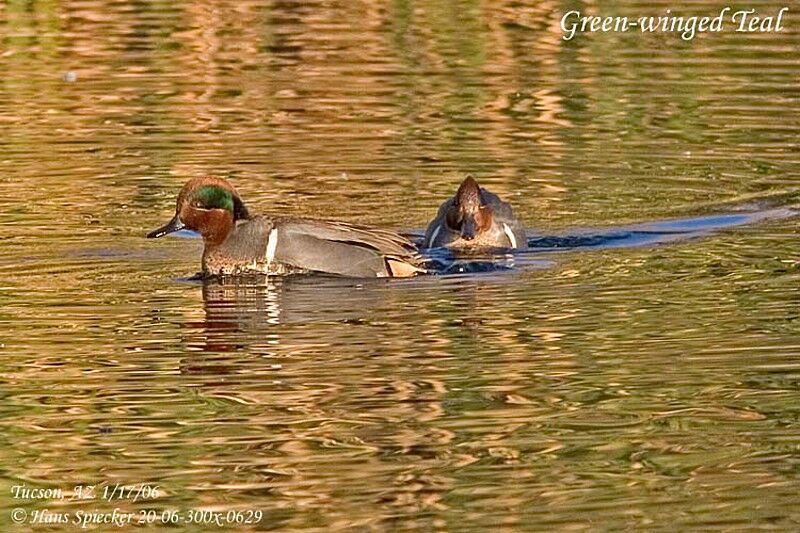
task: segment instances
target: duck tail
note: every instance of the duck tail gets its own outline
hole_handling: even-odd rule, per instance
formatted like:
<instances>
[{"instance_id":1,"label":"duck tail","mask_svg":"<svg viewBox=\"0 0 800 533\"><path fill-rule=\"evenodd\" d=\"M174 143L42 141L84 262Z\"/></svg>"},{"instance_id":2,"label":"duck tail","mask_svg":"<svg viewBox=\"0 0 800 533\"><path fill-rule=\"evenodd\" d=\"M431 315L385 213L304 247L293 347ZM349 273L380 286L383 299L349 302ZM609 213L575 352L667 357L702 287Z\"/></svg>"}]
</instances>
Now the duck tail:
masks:
<instances>
[{"instance_id":1,"label":"duck tail","mask_svg":"<svg viewBox=\"0 0 800 533\"><path fill-rule=\"evenodd\" d=\"M427 270L417 265L411 263L406 260L388 256L390 257L385 257L385 263L388 274L392 277L412 277L421 274L427 273Z\"/></svg>"}]
</instances>

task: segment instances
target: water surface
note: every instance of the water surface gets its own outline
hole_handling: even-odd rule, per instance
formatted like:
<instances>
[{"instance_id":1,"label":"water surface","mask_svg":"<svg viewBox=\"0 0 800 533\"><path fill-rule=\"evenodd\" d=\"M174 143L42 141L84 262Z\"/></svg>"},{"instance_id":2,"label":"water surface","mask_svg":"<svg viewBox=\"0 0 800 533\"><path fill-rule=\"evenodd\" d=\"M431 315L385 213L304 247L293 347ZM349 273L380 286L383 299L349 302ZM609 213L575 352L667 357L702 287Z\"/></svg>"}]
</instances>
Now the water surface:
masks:
<instances>
[{"instance_id":1,"label":"water surface","mask_svg":"<svg viewBox=\"0 0 800 533\"><path fill-rule=\"evenodd\" d=\"M0 356L0 495L0 525L10 531L12 508L71 513L90 510L261 510L261 522L241 529L304 531L357 530L798 530L800 485L800 307L797 226L800 112L800 21L791 13L781 34L721 32L686 43L673 34L601 34L562 41L557 22L570 3L543 2L103 2L8 2L0 7ZM393 281L304 277L224 284L185 281L199 268L201 244L197 239L145 240L144 234L171 217L176 193L187 178L211 174L232 179L252 209L332 218L418 232L468 171L511 204L530 229L534 249L514 257L512 269ZM70 490L77 485L154 484L161 490L155 500L103 502L13 499L12 485ZM661 14L672 2L634 2L597 5L618 15ZM721 5L696 0L680 6L690 14L717 14ZM783 4L759 1L759 10L776 12Z\"/></svg>"}]
</instances>

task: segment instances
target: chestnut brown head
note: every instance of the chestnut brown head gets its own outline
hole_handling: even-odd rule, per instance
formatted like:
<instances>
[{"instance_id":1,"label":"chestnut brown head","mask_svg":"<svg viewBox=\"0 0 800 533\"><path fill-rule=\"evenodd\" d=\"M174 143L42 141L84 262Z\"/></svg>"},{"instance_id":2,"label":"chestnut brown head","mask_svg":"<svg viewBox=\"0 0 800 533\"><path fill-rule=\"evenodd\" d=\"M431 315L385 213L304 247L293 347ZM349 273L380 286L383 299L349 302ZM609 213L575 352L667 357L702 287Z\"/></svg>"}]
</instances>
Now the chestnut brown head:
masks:
<instances>
[{"instance_id":1,"label":"chestnut brown head","mask_svg":"<svg viewBox=\"0 0 800 533\"><path fill-rule=\"evenodd\" d=\"M454 198L454 203L448 211L445 219L448 227L452 230L460 233L462 239L469 241L474 239L477 235L491 227L492 223L492 208L482 203L480 188L472 176L467 176L460 186Z\"/></svg>"},{"instance_id":2,"label":"chestnut brown head","mask_svg":"<svg viewBox=\"0 0 800 533\"><path fill-rule=\"evenodd\" d=\"M188 181L179 193L176 204L176 214L167 224L149 233L147 238L157 238L184 228L199 232L203 236L204 240L213 243L223 242L234 226L237 220L249 218L247 210L238 194L231 184L224 179L216 178L195 178Z\"/></svg>"}]
</instances>

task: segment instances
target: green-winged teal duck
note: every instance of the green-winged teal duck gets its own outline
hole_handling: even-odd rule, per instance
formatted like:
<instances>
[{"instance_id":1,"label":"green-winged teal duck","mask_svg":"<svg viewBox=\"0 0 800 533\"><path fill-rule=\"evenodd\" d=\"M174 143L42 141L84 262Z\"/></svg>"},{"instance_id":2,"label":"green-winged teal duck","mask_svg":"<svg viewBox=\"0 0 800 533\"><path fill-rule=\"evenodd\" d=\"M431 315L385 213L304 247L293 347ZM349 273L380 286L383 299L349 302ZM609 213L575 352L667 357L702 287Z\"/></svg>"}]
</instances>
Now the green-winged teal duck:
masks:
<instances>
[{"instance_id":1,"label":"green-winged teal duck","mask_svg":"<svg viewBox=\"0 0 800 533\"><path fill-rule=\"evenodd\" d=\"M316 272L352 277L408 277L425 272L423 261L418 255L415 245L404 237L390 231L333 221L325 221L281 216L251 215L233 186L227 180L216 178L195 178L187 182L178 195L176 213L170 222L148 234L147 238L157 238L185 228L196 231L202 236L205 245L202 260L203 275L282 274L300 272Z\"/></svg>"},{"instance_id":2,"label":"green-winged teal duck","mask_svg":"<svg viewBox=\"0 0 800 533\"><path fill-rule=\"evenodd\" d=\"M424 248L445 247L458 251L468 251L492 248L527 248L527 242L524 227L514 216L510 205L502 200L496 195L479 186L472 176L467 176L461 184L456 194L441 205L435 219L428 225L423 242Z\"/></svg>"}]
</instances>

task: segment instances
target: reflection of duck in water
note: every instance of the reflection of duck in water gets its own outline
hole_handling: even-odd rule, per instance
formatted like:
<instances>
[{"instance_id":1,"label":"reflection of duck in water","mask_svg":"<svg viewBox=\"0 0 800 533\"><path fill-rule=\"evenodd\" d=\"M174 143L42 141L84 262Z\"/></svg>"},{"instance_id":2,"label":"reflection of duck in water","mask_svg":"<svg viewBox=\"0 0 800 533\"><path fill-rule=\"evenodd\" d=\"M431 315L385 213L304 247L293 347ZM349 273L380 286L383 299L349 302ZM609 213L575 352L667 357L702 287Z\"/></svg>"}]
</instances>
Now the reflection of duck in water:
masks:
<instances>
[{"instance_id":1,"label":"reflection of duck in water","mask_svg":"<svg viewBox=\"0 0 800 533\"><path fill-rule=\"evenodd\" d=\"M314 276L282 276L278 277L219 278L214 277L203 280L202 287L205 315L204 320L189 323L189 343L192 348L205 352L237 352L247 347L266 343L270 350L280 351L285 344L296 349L306 344L317 346L320 342L315 333L309 338L304 338L305 328L297 330L280 327L295 324L329 324L356 323L373 318L376 309L388 305L394 293L387 285L379 280L355 280L338 277Z\"/></svg>"},{"instance_id":2,"label":"reflection of duck in water","mask_svg":"<svg viewBox=\"0 0 800 533\"><path fill-rule=\"evenodd\" d=\"M358 322L372 319L377 309L390 305L392 300L404 294L404 290L378 280L355 280L347 278L327 276L293 276L254 278L210 278L203 281L203 295L206 318L204 327L210 330L231 331L247 331L262 330L266 333L275 333L273 326L280 324L305 324L321 322Z\"/></svg>"},{"instance_id":3,"label":"reflection of duck in water","mask_svg":"<svg viewBox=\"0 0 800 533\"><path fill-rule=\"evenodd\" d=\"M199 232L203 238L205 246L202 259L203 275L282 274L297 272L317 272L352 277L409 277L425 271L415 245L404 237L390 231L338 222L274 216L254 216L250 214L233 186L223 178L195 178L186 183L178 196L175 216L164 226L148 234L148 238L156 238L185 228Z\"/></svg>"},{"instance_id":4,"label":"reflection of duck in water","mask_svg":"<svg viewBox=\"0 0 800 533\"><path fill-rule=\"evenodd\" d=\"M524 228L514 216L510 205L502 200L496 195L479 186L472 176L466 176L455 195L440 206L436 218L428 225L422 246L426 248L446 247L455 251L472 251L499 248L517 249L527 247L527 243Z\"/></svg>"}]
</instances>

